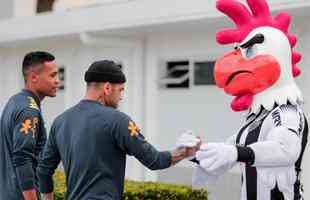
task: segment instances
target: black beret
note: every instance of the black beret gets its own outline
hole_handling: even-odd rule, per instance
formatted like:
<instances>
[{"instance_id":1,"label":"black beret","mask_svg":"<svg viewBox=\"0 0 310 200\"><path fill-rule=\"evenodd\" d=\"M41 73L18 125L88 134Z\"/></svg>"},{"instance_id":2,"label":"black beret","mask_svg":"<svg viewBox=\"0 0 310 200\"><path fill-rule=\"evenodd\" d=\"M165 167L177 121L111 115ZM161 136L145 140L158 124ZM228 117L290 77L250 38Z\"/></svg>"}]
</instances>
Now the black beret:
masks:
<instances>
[{"instance_id":1,"label":"black beret","mask_svg":"<svg viewBox=\"0 0 310 200\"><path fill-rule=\"evenodd\" d=\"M120 83L124 83L126 82L126 78L119 65L118 66L115 62L108 60L104 60L100 61L97 61L91 64L91 65L86 72L84 78L86 82L101 82Z\"/></svg>"}]
</instances>

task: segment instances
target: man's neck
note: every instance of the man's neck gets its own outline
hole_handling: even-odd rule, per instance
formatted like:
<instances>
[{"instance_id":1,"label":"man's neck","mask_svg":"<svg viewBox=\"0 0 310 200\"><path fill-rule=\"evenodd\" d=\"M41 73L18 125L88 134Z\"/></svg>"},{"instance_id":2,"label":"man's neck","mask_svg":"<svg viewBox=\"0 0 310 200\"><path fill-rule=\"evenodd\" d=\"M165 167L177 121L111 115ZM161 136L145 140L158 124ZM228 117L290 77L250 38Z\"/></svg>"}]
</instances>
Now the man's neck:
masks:
<instances>
[{"instance_id":1,"label":"man's neck","mask_svg":"<svg viewBox=\"0 0 310 200\"><path fill-rule=\"evenodd\" d=\"M94 101L96 101L104 105L105 105L104 101L101 99L99 95L95 93L87 92L85 95L84 99Z\"/></svg>"},{"instance_id":2,"label":"man's neck","mask_svg":"<svg viewBox=\"0 0 310 200\"><path fill-rule=\"evenodd\" d=\"M32 93L37 96L40 101L41 102L44 98L45 96L39 94L36 90L31 87L26 85L24 89L31 92Z\"/></svg>"}]
</instances>

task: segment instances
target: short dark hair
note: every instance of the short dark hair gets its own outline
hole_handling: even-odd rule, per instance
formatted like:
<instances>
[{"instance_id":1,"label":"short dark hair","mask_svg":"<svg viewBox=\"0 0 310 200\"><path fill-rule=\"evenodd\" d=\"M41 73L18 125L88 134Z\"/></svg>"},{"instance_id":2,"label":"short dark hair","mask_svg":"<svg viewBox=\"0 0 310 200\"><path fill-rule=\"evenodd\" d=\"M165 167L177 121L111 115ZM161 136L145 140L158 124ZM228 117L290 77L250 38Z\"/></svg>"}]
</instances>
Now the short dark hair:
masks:
<instances>
[{"instance_id":1,"label":"short dark hair","mask_svg":"<svg viewBox=\"0 0 310 200\"><path fill-rule=\"evenodd\" d=\"M50 53L42 51L34 51L36 52L31 52L26 54L23 60L22 67L22 72L25 79L26 79L26 75L27 73L31 68L44 63L45 62L50 62L55 60L55 57Z\"/></svg>"}]
</instances>

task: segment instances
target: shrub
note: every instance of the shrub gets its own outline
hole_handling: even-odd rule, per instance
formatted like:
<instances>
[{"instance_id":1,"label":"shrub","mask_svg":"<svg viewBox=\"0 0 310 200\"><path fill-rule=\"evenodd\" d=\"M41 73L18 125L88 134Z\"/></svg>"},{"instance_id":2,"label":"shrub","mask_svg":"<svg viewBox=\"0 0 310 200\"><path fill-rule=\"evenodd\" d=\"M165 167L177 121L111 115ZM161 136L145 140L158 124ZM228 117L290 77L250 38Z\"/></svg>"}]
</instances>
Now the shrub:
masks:
<instances>
[{"instance_id":1,"label":"shrub","mask_svg":"<svg viewBox=\"0 0 310 200\"><path fill-rule=\"evenodd\" d=\"M207 191L203 190L194 190L188 186L184 186L168 184L157 183L147 182L125 181L125 185L123 197L123 200L182 200L207 200ZM54 176L54 182L55 186L54 193L54 200L64 200L66 190L65 177L63 172L57 171Z\"/></svg>"}]
</instances>

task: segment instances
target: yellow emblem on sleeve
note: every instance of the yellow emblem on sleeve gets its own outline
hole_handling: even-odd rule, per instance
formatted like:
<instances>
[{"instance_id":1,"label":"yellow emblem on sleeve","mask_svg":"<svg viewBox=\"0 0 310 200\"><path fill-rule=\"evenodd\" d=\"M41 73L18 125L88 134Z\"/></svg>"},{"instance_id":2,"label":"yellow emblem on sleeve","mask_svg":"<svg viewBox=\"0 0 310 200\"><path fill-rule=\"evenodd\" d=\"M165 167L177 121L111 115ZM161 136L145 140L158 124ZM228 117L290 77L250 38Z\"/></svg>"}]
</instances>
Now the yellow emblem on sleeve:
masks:
<instances>
[{"instance_id":1,"label":"yellow emblem on sleeve","mask_svg":"<svg viewBox=\"0 0 310 200\"><path fill-rule=\"evenodd\" d=\"M36 132L39 121L38 117L34 117L32 120L32 128L31 129L33 133L33 137L35 137Z\"/></svg>"},{"instance_id":2,"label":"yellow emblem on sleeve","mask_svg":"<svg viewBox=\"0 0 310 200\"><path fill-rule=\"evenodd\" d=\"M134 122L130 121L128 127L129 132L130 130L130 135L133 136L138 136L139 134L140 129L138 128L140 127L136 126Z\"/></svg>"},{"instance_id":3,"label":"yellow emblem on sleeve","mask_svg":"<svg viewBox=\"0 0 310 200\"><path fill-rule=\"evenodd\" d=\"M26 135L30 133L30 131L32 132L32 136L34 139L36 132L39 121L37 117L32 117L34 118L30 119L27 118L22 122L20 130L21 133Z\"/></svg>"},{"instance_id":4,"label":"yellow emblem on sleeve","mask_svg":"<svg viewBox=\"0 0 310 200\"><path fill-rule=\"evenodd\" d=\"M39 110L39 108L36 102L33 97L28 96L29 103L29 107L35 109Z\"/></svg>"},{"instance_id":5,"label":"yellow emblem on sleeve","mask_svg":"<svg viewBox=\"0 0 310 200\"><path fill-rule=\"evenodd\" d=\"M31 120L29 119L25 119L21 126L23 127L20 128L20 132L24 134L28 134L29 133L29 129L30 131L32 127L31 124Z\"/></svg>"}]
</instances>

